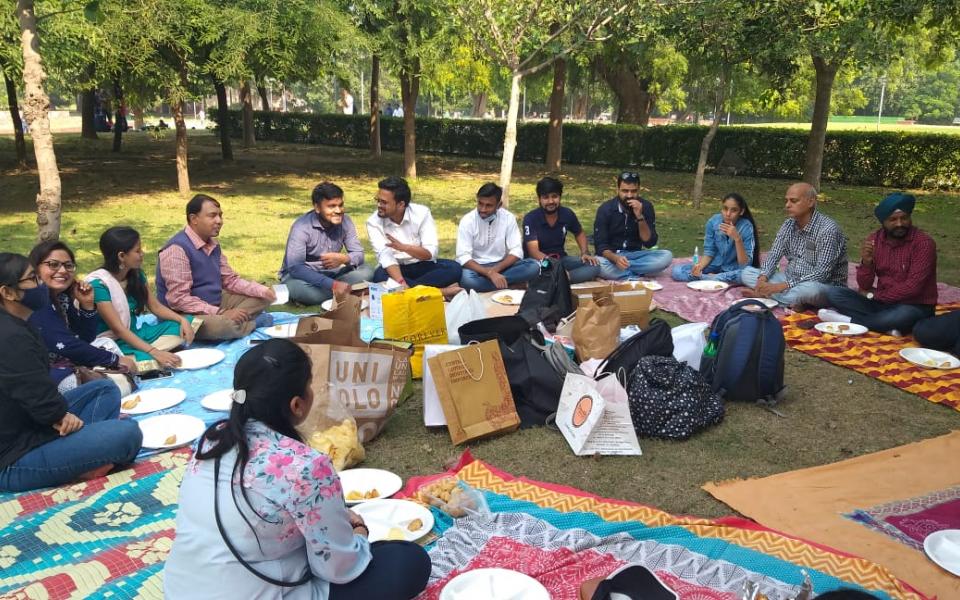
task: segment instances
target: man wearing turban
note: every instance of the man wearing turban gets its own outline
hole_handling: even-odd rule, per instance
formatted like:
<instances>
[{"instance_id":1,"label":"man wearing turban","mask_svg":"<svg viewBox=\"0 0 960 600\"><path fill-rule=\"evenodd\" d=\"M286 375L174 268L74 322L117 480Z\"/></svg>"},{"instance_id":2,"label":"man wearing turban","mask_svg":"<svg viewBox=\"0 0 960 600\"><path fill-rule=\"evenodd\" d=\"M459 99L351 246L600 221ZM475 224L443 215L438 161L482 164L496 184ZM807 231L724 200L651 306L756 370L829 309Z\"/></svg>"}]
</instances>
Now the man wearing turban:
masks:
<instances>
[{"instance_id":1,"label":"man wearing turban","mask_svg":"<svg viewBox=\"0 0 960 600\"><path fill-rule=\"evenodd\" d=\"M919 320L932 316L937 302L936 245L930 236L912 225L912 214L916 201L913 195L898 192L886 196L873 211L881 224L880 229L870 234L861 245L861 261L857 271L857 281L860 292L847 288L835 288L827 291L827 300L834 310L824 309L819 312L820 320L850 322L862 325L871 330L899 335L910 332Z\"/></svg>"}]
</instances>

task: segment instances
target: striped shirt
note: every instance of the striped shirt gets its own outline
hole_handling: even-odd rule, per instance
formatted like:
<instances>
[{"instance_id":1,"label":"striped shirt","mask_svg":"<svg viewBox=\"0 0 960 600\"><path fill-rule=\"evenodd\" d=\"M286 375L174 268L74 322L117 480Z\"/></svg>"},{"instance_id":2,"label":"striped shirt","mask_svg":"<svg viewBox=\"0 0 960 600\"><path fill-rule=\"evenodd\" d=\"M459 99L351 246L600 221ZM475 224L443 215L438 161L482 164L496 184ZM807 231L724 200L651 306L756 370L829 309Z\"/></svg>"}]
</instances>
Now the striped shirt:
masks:
<instances>
[{"instance_id":1,"label":"striped shirt","mask_svg":"<svg viewBox=\"0 0 960 600\"><path fill-rule=\"evenodd\" d=\"M787 219L778 231L772 247L762 263L761 272L769 279L776 271L782 258L787 258L787 266L784 272L788 285L792 287L804 282L819 282L839 286L846 286L848 269L847 254L847 240L840 227L834 220L815 209L808 223L801 229L793 218Z\"/></svg>"}]
</instances>

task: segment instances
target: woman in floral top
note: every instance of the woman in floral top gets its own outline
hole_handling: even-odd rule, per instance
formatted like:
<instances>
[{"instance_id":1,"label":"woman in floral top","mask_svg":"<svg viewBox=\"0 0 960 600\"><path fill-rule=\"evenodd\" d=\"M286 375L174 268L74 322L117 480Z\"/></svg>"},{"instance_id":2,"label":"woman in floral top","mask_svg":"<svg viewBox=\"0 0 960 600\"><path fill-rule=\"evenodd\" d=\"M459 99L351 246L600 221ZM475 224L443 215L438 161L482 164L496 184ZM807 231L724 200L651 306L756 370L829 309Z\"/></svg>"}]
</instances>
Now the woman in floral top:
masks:
<instances>
[{"instance_id":1,"label":"woman in floral top","mask_svg":"<svg viewBox=\"0 0 960 600\"><path fill-rule=\"evenodd\" d=\"M234 402L229 419L211 426L201 439L198 452L188 468L181 485L176 538L164 572L165 598L259 598L340 600L357 598L410 599L425 588L430 571L429 557L419 545L400 541L369 543L363 519L345 507L341 485L329 457L305 445L295 428L309 413L313 401L310 360L296 344L278 338L252 348L238 361L234 376Z\"/></svg>"}]
</instances>

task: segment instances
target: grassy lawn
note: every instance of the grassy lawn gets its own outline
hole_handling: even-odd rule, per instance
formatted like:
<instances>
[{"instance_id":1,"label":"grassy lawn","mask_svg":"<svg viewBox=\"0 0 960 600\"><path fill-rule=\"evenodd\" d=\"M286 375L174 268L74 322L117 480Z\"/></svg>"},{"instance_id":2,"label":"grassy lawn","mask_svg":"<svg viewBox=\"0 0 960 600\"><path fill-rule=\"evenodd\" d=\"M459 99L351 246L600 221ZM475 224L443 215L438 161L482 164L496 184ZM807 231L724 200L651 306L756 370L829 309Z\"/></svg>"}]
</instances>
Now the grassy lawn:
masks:
<instances>
[{"instance_id":1,"label":"grassy lawn","mask_svg":"<svg viewBox=\"0 0 960 600\"><path fill-rule=\"evenodd\" d=\"M834 461L949 432L960 420L957 413L848 370L788 350L786 375L789 392L782 419L755 406L729 405L724 423L683 443L641 440L642 458L576 458L560 434L540 427L469 445L475 455L513 473L583 488L601 494L652 504L669 511L714 516L731 512L698 488L705 481L770 474ZM190 168L193 188L221 199L226 221L221 240L234 268L249 278L274 283L291 221L310 208L309 192L318 181L331 179L345 188L347 207L359 225L371 214L377 179L401 172L401 156L389 152L379 162L354 149L262 143L252 150L235 148L236 161L222 162L214 136L198 133L191 137ZM64 191L63 237L78 251L81 270L88 271L99 265L98 237L105 227L129 223L141 232L148 252L146 271L152 275L158 246L184 224L184 200L175 191L172 136L158 141L140 133L126 136L124 153L111 154L108 136L89 142L70 135L58 136L57 146ZM764 248L783 219L782 200L787 181L708 176L704 206L696 210L687 200L692 174L645 171L642 175L647 197L656 202L661 245L679 255L689 255L702 241L703 223L716 209L721 195L737 190L747 198L760 226ZM452 255L458 218L472 208L474 193L482 182L496 179L499 163L421 155L418 180L412 184L415 201L430 205L438 223L443 255ZM445 431L427 431L422 425L422 401L417 397L400 407L384 434L369 446L367 465L388 467L405 476L438 470L444 461L458 454ZM0 136L0 249L27 253L35 236L36 173L14 169L12 138ZM960 247L953 240L960 231L960 194L915 192L920 198L914 220L939 242L939 279L960 286ZM842 223L855 253L861 238L878 225L871 212L876 201L890 190L826 184L822 209ZM564 170L565 201L589 227L597 204L613 195L616 168L570 167ZM535 207L534 184L543 173L540 164L516 164L511 210L519 215ZM663 314L674 325L680 320Z\"/></svg>"},{"instance_id":2,"label":"grassy lawn","mask_svg":"<svg viewBox=\"0 0 960 600\"><path fill-rule=\"evenodd\" d=\"M881 118L880 131L894 131L912 133L934 133L960 135L960 126L942 125L913 124L899 123L897 118ZM877 122L876 117L832 117L828 123L828 130L833 131L849 130L868 131L877 131ZM763 127L783 127L809 130L812 125L808 122L771 122L767 123L747 124L744 126Z\"/></svg>"}]
</instances>

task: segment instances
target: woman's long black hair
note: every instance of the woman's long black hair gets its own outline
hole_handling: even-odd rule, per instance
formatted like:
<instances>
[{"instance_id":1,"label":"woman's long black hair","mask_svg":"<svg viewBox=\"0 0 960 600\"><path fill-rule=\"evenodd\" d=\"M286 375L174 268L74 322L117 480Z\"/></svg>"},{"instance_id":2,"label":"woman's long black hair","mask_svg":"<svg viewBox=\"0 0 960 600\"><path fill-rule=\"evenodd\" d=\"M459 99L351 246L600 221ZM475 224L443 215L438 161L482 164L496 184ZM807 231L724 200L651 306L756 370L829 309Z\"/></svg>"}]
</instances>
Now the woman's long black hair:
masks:
<instances>
[{"instance_id":1,"label":"woman's long black hair","mask_svg":"<svg viewBox=\"0 0 960 600\"><path fill-rule=\"evenodd\" d=\"M311 364L308 356L300 347L286 339L271 339L252 348L242 356L235 367L233 383L234 390L244 390L245 400L242 404L234 403L228 419L217 423L208 428L201 439L200 447L196 455L197 460L218 459L236 447L238 455L230 478L242 481L242 474L249 460L250 449L246 434L247 421L256 420L282 435L303 442L293 423L294 417L290 408L290 400L296 396L302 396L311 382ZM248 505L256 513L241 482L240 491ZM230 487L234 501L241 515L234 485ZM253 526L247 521L253 531Z\"/></svg>"},{"instance_id":2,"label":"woman's long black hair","mask_svg":"<svg viewBox=\"0 0 960 600\"><path fill-rule=\"evenodd\" d=\"M751 260L751 266L756 267L760 267L760 248L758 228L750 210L744 198L739 193L730 193L723 197L722 202L724 202L728 199L733 199L738 205L742 212L740 217L750 222L753 227L754 243L754 248Z\"/></svg>"},{"instance_id":3,"label":"woman's long black hair","mask_svg":"<svg viewBox=\"0 0 960 600\"><path fill-rule=\"evenodd\" d=\"M116 226L108 229L100 236L99 245L104 261L102 267L114 275L120 272L120 261L118 256L120 252L129 253L140 240L140 234L133 228L126 226ZM139 315L145 311L148 300L148 290L141 277L142 269L133 269L128 272L126 290L135 300L137 305L135 314Z\"/></svg>"}]
</instances>

